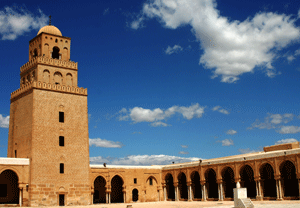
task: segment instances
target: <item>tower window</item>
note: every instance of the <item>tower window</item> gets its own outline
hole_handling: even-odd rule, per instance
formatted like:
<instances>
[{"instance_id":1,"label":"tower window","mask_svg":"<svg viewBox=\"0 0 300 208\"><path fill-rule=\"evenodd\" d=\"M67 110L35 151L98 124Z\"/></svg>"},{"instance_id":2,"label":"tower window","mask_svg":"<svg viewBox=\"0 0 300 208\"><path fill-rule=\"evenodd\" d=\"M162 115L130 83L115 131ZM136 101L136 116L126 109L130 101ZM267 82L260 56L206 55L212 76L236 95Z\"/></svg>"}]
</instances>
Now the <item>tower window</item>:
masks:
<instances>
[{"instance_id":1,"label":"tower window","mask_svg":"<svg viewBox=\"0 0 300 208\"><path fill-rule=\"evenodd\" d=\"M137 178L134 178L134 184L138 183L137 182Z\"/></svg>"},{"instance_id":2,"label":"tower window","mask_svg":"<svg viewBox=\"0 0 300 208\"><path fill-rule=\"evenodd\" d=\"M33 57L37 57L38 56L37 49L34 49L34 52Z\"/></svg>"},{"instance_id":3,"label":"tower window","mask_svg":"<svg viewBox=\"0 0 300 208\"><path fill-rule=\"evenodd\" d=\"M59 53L60 49L57 47L53 47L52 58L55 59L59 59Z\"/></svg>"},{"instance_id":4,"label":"tower window","mask_svg":"<svg viewBox=\"0 0 300 208\"><path fill-rule=\"evenodd\" d=\"M64 173L64 164L62 163L60 163L60 172L61 174Z\"/></svg>"},{"instance_id":5,"label":"tower window","mask_svg":"<svg viewBox=\"0 0 300 208\"><path fill-rule=\"evenodd\" d=\"M56 38L55 42L57 43L58 41Z\"/></svg>"},{"instance_id":6,"label":"tower window","mask_svg":"<svg viewBox=\"0 0 300 208\"><path fill-rule=\"evenodd\" d=\"M59 112L59 122L64 123L64 112Z\"/></svg>"},{"instance_id":7,"label":"tower window","mask_svg":"<svg viewBox=\"0 0 300 208\"><path fill-rule=\"evenodd\" d=\"M153 182L151 177L149 180L149 184L152 185L153 185Z\"/></svg>"},{"instance_id":8,"label":"tower window","mask_svg":"<svg viewBox=\"0 0 300 208\"><path fill-rule=\"evenodd\" d=\"M15 158L17 158L17 150L15 150Z\"/></svg>"},{"instance_id":9,"label":"tower window","mask_svg":"<svg viewBox=\"0 0 300 208\"><path fill-rule=\"evenodd\" d=\"M64 136L59 136L59 146L64 146Z\"/></svg>"}]
</instances>

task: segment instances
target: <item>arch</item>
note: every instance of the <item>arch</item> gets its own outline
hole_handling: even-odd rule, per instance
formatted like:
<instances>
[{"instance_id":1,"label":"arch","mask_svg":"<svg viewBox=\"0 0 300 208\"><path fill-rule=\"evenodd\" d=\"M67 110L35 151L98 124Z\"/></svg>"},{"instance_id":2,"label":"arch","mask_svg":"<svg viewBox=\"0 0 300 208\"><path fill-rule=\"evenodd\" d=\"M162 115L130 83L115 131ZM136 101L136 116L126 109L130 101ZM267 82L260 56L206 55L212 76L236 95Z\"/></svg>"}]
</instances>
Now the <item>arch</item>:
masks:
<instances>
[{"instance_id":1,"label":"arch","mask_svg":"<svg viewBox=\"0 0 300 208\"><path fill-rule=\"evenodd\" d=\"M234 171L229 167L225 167L222 172L222 176L223 184L224 194L225 198L233 198L233 188L235 188L234 173Z\"/></svg>"},{"instance_id":2,"label":"arch","mask_svg":"<svg viewBox=\"0 0 300 208\"><path fill-rule=\"evenodd\" d=\"M168 173L165 177L166 185L167 195L167 199L170 200L175 201L175 194L174 183L172 174Z\"/></svg>"},{"instance_id":3,"label":"arch","mask_svg":"<svg viewBox=\"0 0 300 208\"><path fill-rule=\"evenodd\" d=\"M68 52L68 48L66 47L64 47L63 50L63 56L64 60L69 60Z\"/></svg>"},{"instance_id":4,"label":"arch","mask_svg":"<svg viewBox=\"0 0 300 208\"><path fill-rule=\"evenodd\" d=\"M254 178L254 172L251 166L249 165L245 165L240 169L241 183L241 187L247 188L247 197L250 198L255 198L256 196L256 184Z\"/></svg>"},{"instance_id":5,"label":"arch","mask_svg":"<svg viewBox=\"0 0 300 208\"><path fill-rule=\"evenodd\" d=\"M188 193L187 189L186 176L182 171L178 176L178 183L179 193L179 197L177 197L184 200L188 200Z\"/></svg>"},{"instance_id":6,"label":"arch","mask_svg":"<svg viewBox=\"0 0 300 208\"><path fill-rule=\"evenodd\" d=\"M124 183L122 179L119 175L116 175L112 178L111 183L111 202L114 203L122 203L124 202L123 195L123 185Z\"/></svg>"},{"instance_id":7,"label":"arch","mask_svg":"<svg viewBox=\"0 0 300 208\"><path fill-rule=\"evenodd\" d=\"M94 197L93 201L94 205L96 203L106 203L106 181L103 176L98 176L94 181Z\"/></svg>"},{"instance_id":8,"label":"arch","mask_svg":"<svg viewBox=\"0 0 300 208\"><path fill-rule=\"evenodd\" d=\"M208 198L218 199L218 185L216 181L216 172L211 168L209 169L205 172L205 178L207 186Z\"/></svg>"},{"instance_id":9,"label":"arch","mask_svg":"<svg viewBox=\"0 0 300 208\"><path fill-rule=\"evenodd\" d=\"M136 188L132 190L132 201L134 202L138 201L139 196L138 195L138 191Z\"/></svg>"},{"instance_id":10,"label":"arch","mask_svg":"<svg viewBox=\"0 0 300 208\"><path fill-rule=\"evenodd\" d=\"M195 172L192 172L191 177L192 187L193 199L200 199L202 198L202 194L200 182L200 176L198 172L197 171L193 171Z\"/></svg>"},{"instance_id":11,"label":"arch","mask_svg":"<svg viewBox=\"0 0 300 208\"><path fill-rule=\"evenodd\" d=\"M263 196L266 197L275 197L277 196L276 187L276 182L274 178L274 171L272 167L269 163L264 163L260 168L260 175L262 183Z\"/></svg>"},{"instance_id":12,"label":"arch","mask_svg":"<svg viewBox=\"0 0 300 208\"><path fill-rule=\"evenodd\" d=\"M43 71L43 82L48 83L50 82L50 73L47 69Z\"/></svg>"},{"instance_id":13,"label":"arch","mask_svg":"<svg viewBox=\"0 0 300 208\"><path fill-rule=\"evenodd\" d=\"M60 54L59 53L60 49L56 46L54 48L53 46L52 54L52 58L55 59L60 59Z\"/></svg>"},{"instance_id":14,"label":"arch","mask_svg":"<svg viewBox=\"0 0 300 208\"><path fill-rule=\"evenodd\" d=\"M157 179L153 176L152 175L150 176L146 179L146 183L148 184L148 182L150 179L154 179L155 183L158 184L158 183ZM150 184L149 183L149 185L150 185Z\"/></svg>"},{"instance_id":15,"label":"arch","mask_svg":"<svg viewBox=\"0 0 300 208\"><path fill-rule=\"evenodd\" d=\"M30 82L31 81L31 77L29 73L27 76L27 82Z\"/></svg>"},{"instance_id":16,"label":"arch","mask_svg":"<svg viewBox=\"0 0 300 208\"><path fill-rule=\"evenodd\" d=\"M46 43L44 46L44 50L46 54L46 57L50 56L49 55L49 45Z\"/></svg>"},{"instance_id":17,"label":"arch","mask_svg":"<svg viewBox=\"0 0 300 208\"><path fill-rule=\"evenodd\" d=\"M283 162L282 162L280 166L280 171L282 183L283 192L283 196L286 197L298 197L299 195L299 187L297 178L296 174L296 170L295 166L291 161L287 160Z\"/></svg>"},{"instance_id":18,"label":"arch","mask_svg":"<svg viewBox=\"0 0 300 208\"><path fill-rule=\"evenodd\" d=\"M0 175L0 191L1 189L0 196L0 204L18 204L19 202L19 190L18 186L19 180L18 175L13 170L7 169L3 171L2 171Z\"/></svg>"},{"instance_id":19,"label":"arch","mask_svg":"<svg viewBox=\"0 0 300 208\"><path fill-rule=\"evenodd\" d=\"M37 49L34 49L33 55L33 59L34 58L38 56L38 52Z\"/></svg>"},{"instance_id":20,"label":"arch","mask_svg":"<svg viewBox=\"0 0 300 208\"><path fill-rule=\"evenodd\" d=\"M72 74L71 73L67 73L66 78L66 85L68 86L72 86L73 85L73 81Z\"/></svg>"},{"instance_id":21,"label":"arch","mask_svg":"<svg viewBox=\"0 0 300 208\"><path fill-rule=\"evenodd\" d=\"M54 75L54 80L55 84L62 84L62 74L59 72L55 72Z\"/></svg>"}]
</instances>

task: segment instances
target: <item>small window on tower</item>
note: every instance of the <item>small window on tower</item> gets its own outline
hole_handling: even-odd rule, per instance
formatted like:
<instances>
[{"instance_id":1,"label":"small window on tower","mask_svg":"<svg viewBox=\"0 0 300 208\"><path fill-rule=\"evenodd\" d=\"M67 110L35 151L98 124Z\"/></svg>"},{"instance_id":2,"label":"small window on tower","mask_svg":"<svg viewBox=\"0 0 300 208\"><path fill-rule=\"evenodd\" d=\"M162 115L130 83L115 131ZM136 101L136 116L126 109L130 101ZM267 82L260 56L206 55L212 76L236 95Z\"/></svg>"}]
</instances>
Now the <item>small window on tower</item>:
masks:
<instances>
[{"instance_id":1,"label":"small window on tower","mask_svg":"<svg viewBox=\"0 0 300 208\"><path fill-rule=\"evenodd\" d=\"M17 150L15 150L15 158L17 158Z\"/></svg>"},{"instance_id":2,"label":"small window on tower","mask_svg":"<svg viewBox=\"0 0 300 208\"><path fill-rule=\"evenodd\" d=\"M59 112L59 122L64 123L64 112Z\"/></svg>"},{"instance_id":3,"label":"small window on tower","mask_svg":"<svg viewBox=\"0 0 300 208\"><path fill-rule=\"evenodd\" d=\"M134 178L134 184L138 183L137 182L137 178Z\"/></svg>"},{"instance_id":4,"label":"small window on tower","mask_svg":"<svg viewBox=\"0 0 300 208\"><path fill-rule=\"evenodd\" d=\"M55 59L59 59L59 53L60 49L57 47L53 47L52 58Z\"/></svg>"},{"instance_id":5,"label":"small window on tower","mask_svg":"<svg viewBox=\"0 0 300 208\"><path fill-rule=\"evenodd\" d=\"M34 49L34 52L33 57L37 57L38 56L37 49Z\"/></svg>"},{"instance_id":6,"label":"small window on tower","mask_svg":"<svg viewBox=\"0 0 300 208\"><path fill-rule=\"evenodd\" d=\"M153 182L151 177L149 180L149 184L152 185L153 185Z\"/></svg>"},{"instance_id":7,"label":"small window on tower","mask_svg":"<svg viewBox=\"0 0 300 208\"><path fill-rule=\"evenodd\" d=\"M59 136L59 146L64 146L64 136Z\"/></svg>"},{"instance_id":8,"label":"small window on tower","mask_svg":"<svg viewBox=\"0 0 300 208\"><path fill-rule=\"evenodd\" d=\"M60 172L61 174L64 173L64 164L62 163L60 163Z\"/></svg>"}]
</instances>

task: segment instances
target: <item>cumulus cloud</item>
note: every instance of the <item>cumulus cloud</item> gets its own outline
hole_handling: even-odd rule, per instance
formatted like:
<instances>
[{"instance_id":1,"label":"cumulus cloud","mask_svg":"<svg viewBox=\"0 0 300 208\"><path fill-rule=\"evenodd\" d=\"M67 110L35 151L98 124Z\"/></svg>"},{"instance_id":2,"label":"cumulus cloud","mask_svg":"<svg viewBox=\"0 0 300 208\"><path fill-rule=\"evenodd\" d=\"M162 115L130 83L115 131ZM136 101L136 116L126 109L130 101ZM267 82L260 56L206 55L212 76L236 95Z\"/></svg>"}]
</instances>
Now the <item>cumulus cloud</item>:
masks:
<instances>
[{"instance_id":1,"label":"cumulus cloud","mask_svg":"<svg viewBox=\"0 0 300 208\"><path fill-rule=\"evenodd\" d=\"M0 115L0 127L3 128L9 128L9 122L10 116L3 117L1 113Z\"/></svg>"},{"instance_id":2,"label":"cumulus cloud","mask_svg":"<svg viewBox=\"0 0 300 208\"><path fill-rule=\"evenodd\" d=\"M40 15L35 15L31 13L25 9L21 7L9 7L7 6L3 8L5 9L0 10L0 34L2 40L14 40L19 36L23 35L24 33L29 32L32 30L37 30L46 25L47 23L48 17L40 10L38 10L39 14Z\"/></svg>"},{"instance_id":3,"label":"cumulus cloud","mask_svg":"<svg viewBox=\"0 0 300 208\"><path fill-rule=\"evenodd\" d=\"M152 109L147 109L140 107L135 107L127 111L124 107L121 111L118 112L122 115L119 116L119 120L126 120L130 118L133 122L133 123L146 122L150 122L152 127L153 125L154 127L161 126L171 126L166 123L161 121L167 119L177 113L178 114L182 115L184 119L190 120L194 118L199 118L203 115L205 107L202 107L197 103L188 107L182 106L173 106L165 110L158 108L151 110Z\"/></svg>"},{"instance_id":4,"label":"cumulus cloud","mask_svg":"<svg viewBox=\"0 0 300 208\"><path fill-rule=\"evenodd\" d=\"M214 106L216 107L212 108L213 111L217 111L224 114L229 114L229 112L221 107L222 106Z\"/></svg>"},{"instance_id":5,"label":"cumulus cloud","mask_svg":"<svg viewBox=\"0 0 300 208\"><path fill-rule=\"evenodd\" d=\"M173 47L168 46L166 50L165 51L166 54L169 55L173 54L174 53L178 53L184 49L182 47L178 45L174 45Z\"/></svg>"},{"instance_id":6,"label":"cumulus cloud","mask_svg":"<svg viewBox=\"0 0 300 208\"><path fill-rule=\"evenodd\" d=\"M261 122L257 119L248 129L258 128L261 129L273 129L281 127L278 125L281 124L285 124L293 120L294 116L293 114L272 114L268 113L268 116L264 118L264 122Z\"/></svg>"},{"instance_id":7,"label":"cumulus cloud","mask_svg":"<svg viewBox=\"0 0 300 208\"><path fill-rule=\"evenodd\" d=\"M116 142L103 139L98 138L96 139L89 139L89 146L93 146L93 145L97 147L113 148L120 148L124 146L121 142Z\"/></svg>"},{"instance_id":8,"label":"cumulus cloud","mask_svg":"<svg viewBox=\"0 0 300 208\"><path fill-rule=\"evenodd\" d=\"M237 131L236 131L232 129L229 130L225 133L229 135L233 135L237 134Z\"/></svg>"},{"instance_id":9,"label":"cumulus cloud","mask_svg":"<svg viewBox=\"0 0 300 208\"><path fill-rule=\"evenodd\" d=\"M293 138L289 138L287 139L283 139L276 142L275 141L275 145L280 144L288 143L297 142L297 140Z\"/></svg>"},{"instance_id":10,"label":"cumulus cloud","mask_svg":"<svg viewBox=\"0 0 300 208\"><path fill-rule=\"evenodd\" d=\"M234 143L232 139L225 139L221 141L217 141L217 142L221 142L222 144L222 146L230 146L234 145Z\"/></svg>"},{"instance_id":11,"label":"cumulus cloud","mask_svg":"<svg viewBox=\"0 0 300 208\"><path fill-rule=\"evenodd\" d=\"M282 126L278 132L281 134L292 134L299 133L300 131L300 127L296 126Z\"/></svg>"},{"instance_id":12,"label":"cumulus cloud","mask_svg":"<svg viewBox=\"0 0 300 208\"><path fill-rule=\"evenodd\" d=\"M271 64L277 58L276 53L300 37L300 29L294 25L296 20L285 14L278 14L270 12L259 12L252 18L248 18L242 22L237 20L231 21L227 17L221 16L215 0L196 1L194 0L150 0L144 3L141 13L132 24L132 28L139 29L145 19L157 19L166 28L174 29L188 25L192 27L192 31L196 38L200 43L200 48L204 50L204 54L201 55L199 63L212 70L213 74L212 78L220 76L222 82L232 83L239 80L239 76L245 73L253 72L256 67L263 67L268 77L273 77L278 74Z\"/></svg>"},{"instance_id":13,"label":"cumulus cloud","mask_svg":"<svg viewBox=\"0 0 300 208\"><path fill-rule=\"evenodd\" d=\"M172 162L179 163L195 161L197 161L202 158L191 157L187 158L183 157L164 155L163 154L159 155L131 155L124 157L120 158L104 157L99 156L97 157L90 157L90 163L93 164L101 164L106 163L109 165L165 165L172 164Z\"/></svg>"},{"instance_id":14,"label":"cumulus cloud","mask_svg":"<svg viewBox=\"0 0 300 208\"><path fill-rule=\"evenodd\" d=\"M188 145L181 145L182 148L188 148Z\"/></svg>"}]
</instances>

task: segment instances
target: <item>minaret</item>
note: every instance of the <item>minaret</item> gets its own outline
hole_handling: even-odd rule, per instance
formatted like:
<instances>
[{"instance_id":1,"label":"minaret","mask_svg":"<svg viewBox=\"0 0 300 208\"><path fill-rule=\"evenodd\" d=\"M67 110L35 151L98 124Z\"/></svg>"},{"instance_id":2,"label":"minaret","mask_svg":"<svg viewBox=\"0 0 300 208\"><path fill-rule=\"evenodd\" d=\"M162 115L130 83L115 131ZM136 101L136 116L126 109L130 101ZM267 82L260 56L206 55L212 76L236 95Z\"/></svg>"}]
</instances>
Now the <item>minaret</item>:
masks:
<instances>
[{"instance_id":1,"label":"minaret","mask_svg":"<svg viewBox=\"0 0 300 208\"><path fill-rule=\"evenodd\" d=\"M78 204L86 205L91 203L91 191L89 177L89 147L88 124L87 93L87 89L77 87L77 75L78 67L77 63L70 61L70 46L71 38L63 36L59 29L52 25L50 18L49 25L42 27L34 38L29 41L29 61L20 68L20 88L11 94L10 118L8 148L8 157L23 158L30 158L29 193L29 206L49 205L50 206Z\"/></svg>"}]
</instances>

